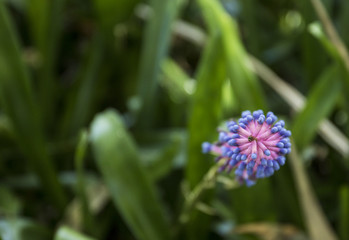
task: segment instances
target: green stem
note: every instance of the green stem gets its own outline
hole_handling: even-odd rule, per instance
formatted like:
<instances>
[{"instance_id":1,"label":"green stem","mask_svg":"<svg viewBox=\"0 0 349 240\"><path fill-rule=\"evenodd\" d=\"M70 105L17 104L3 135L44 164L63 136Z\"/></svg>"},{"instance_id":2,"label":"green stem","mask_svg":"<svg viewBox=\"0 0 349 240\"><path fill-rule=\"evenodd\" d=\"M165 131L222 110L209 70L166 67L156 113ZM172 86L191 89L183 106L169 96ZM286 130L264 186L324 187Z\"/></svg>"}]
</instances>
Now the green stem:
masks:
<instances>
[{"instance_id":1,"label":"green stem","mask_svg":"<svg viewBox=\"0 0 349 240\"><path fill-rule=\"evenodd\" d=\"M76 184L77 193L79 200L81 204L81 210L83 218L83 227L86 232L92 235L93 231L93 220L92 215L90 211L86 190L86 184L84 170L84 161L86 154L88 146L88 134L86 130L82 130L80 134L80 136L76 150L75 155L75 165L77 177L77 186Z\"/></svg>"},{"instance_id":2,"label":"green stem","mask_svg":"<svg viewBox=\"0 0 349 240\"><path fill-rule=\"evenodd\" d=\"M220 166L219 164L215 164L215 165L211 167L203 178L201 182L191 191L185 201L183 208L179 217L179 220L181 224L182 224L186 223L189 219L190 214L192 210L193 209L200 198L205 189L211 188L215 183L216 181L217 171Z\"/></svg>"}]
</instances>

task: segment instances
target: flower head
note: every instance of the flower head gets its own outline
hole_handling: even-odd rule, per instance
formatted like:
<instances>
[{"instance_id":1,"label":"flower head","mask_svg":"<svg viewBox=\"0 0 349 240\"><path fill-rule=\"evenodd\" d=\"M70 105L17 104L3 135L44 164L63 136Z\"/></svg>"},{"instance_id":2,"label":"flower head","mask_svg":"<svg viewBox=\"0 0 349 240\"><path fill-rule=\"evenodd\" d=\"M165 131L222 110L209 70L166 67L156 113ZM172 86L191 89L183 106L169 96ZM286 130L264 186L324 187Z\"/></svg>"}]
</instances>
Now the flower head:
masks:
<instances>
[{"instance_id":1,"label":"flower head","mask_svg":"<svg viewBox=\"0 0 349 240\"><path fill-rule=\"evenodd\" d=\"M216 161L224 161L219 171L227 170L229 173L233 168L237 179L241 184L245 183L248 186L254 185L257 179L272 176L275 171L279 170L281 166L285 164L285 155L291 152L291 145L289 137L292 133L284 128L285 124L283 120L276 122L277 118L272 112L268 112L265 117L262 110L257 110L252 113L249 111L243 111L241 117L238 122L232 121L228 121L226 125L228 130L223 130L219 129L219 141L213 144L206 142L202 143L202 149L203 153L211 153L217 156Z\"/></svg>"}]
</instances>

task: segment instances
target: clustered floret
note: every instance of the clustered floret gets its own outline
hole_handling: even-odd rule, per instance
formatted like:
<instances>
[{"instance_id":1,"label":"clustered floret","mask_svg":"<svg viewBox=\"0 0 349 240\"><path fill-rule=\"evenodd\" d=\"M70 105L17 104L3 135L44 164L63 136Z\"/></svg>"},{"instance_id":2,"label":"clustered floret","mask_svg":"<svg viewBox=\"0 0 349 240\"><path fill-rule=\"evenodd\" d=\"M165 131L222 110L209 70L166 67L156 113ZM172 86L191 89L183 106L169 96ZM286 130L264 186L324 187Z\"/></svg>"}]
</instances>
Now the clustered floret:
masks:
<instances>
[{"instance_id":1,"label":"clustered floret","mask_svg":"<svg viewBox=\"0 0 349 240\"><path fill-rule=\"evenodd\" d=\"M227 122L226 126L227 130L219 129L219 133L218 142L212 144L205 141L202 145L202 149L203 153L211 153L217 156L216 161L223 161L219 171L225 170L229 172L235 169L235 175L237 179L241 184L245 183L248 186L255 185L256 179L268 177L274 174L274 172L280 169L280 166L284 165L286 160L285 155L291 152L291 145L290 140L291 132L284 128L285 124L283 120L277 121L277 117L272 112L268 112L265 116L262 110L257 110L252 113L249 111L242 112L241 118L236 122L231 120Z\"/></svg>"}]
</instances>

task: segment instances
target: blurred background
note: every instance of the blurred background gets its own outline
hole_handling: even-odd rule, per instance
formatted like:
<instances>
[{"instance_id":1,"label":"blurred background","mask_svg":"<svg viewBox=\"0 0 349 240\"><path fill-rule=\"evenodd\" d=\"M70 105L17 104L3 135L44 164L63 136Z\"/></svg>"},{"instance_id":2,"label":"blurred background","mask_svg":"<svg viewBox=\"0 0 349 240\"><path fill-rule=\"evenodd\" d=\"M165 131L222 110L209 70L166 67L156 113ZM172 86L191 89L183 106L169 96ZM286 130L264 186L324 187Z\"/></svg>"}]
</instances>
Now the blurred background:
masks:
<instances>
[{"instance_id":1,"label":"blurred background","mask_svg":"<svg viewBox=\"0 0 349 240\"><path fill-rule=\"evenodd\" d=\"M294 239L349 239L349 96L349 0L306 0L302 1L270 0L265 1L251 0L50 0L0 0L0 238L4 240L54 239L58 240L117 239L157 240L172 239ZM233 174L221 173L188 209L192 191L213 164L213 157L201 154L201 142L217 140L216 128L225 120L239 117L242 111L259 109L274 112L292 131L294 146L285 166L270 178L259 180L254 187L236 186Z\"/></svg>"}]
</instances>

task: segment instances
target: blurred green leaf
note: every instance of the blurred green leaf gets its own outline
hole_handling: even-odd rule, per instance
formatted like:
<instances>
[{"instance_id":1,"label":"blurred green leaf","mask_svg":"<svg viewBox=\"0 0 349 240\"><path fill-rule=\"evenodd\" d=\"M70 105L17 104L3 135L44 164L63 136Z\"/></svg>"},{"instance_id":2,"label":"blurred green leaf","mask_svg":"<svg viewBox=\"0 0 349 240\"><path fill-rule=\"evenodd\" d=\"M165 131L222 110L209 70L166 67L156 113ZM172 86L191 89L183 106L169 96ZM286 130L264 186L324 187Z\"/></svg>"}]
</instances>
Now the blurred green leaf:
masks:
<instances>
[{"instance_id":1,"label":"blurred green leaf","mask_svg":"<svg viewBox=\"0 0 349 240\"><path fill-rule=\"evenodd\" d=\"M51 238L49 231L44 227L41 225L30 220L24 219L11 218L4 220L5 219L0 220L0 235L2 239L3 240L46 240Z\"/></svg>"},{"instance_id":2,"label":"blurred green leaf","mask_svg":"<svg viewBox=\"0 0 349 240\"><path fill-rule=\"evenodd\" d=\"M165 59L162 64L162 70L164 74L163 79L162 77L160 83L166 88L174 102L181 103L188 100L190 96L195 90L195 81L190 78L174 61L170 59Z\"/></svg>"},{"instance_id":3,"label":"blurred green leaf","mask_svg":"<svg viewBox=\"0 0 349 240\"><path fill-rule=\"evenodd\" d=\"M221 36L217 34L209 39L201 58L196 76L197 82L197 89L193 96L191 112L189 116L188 125L189 136L188 145L188 160L186 170L186 176L191 188L193 188L200 182L202 178L213 163L209 156L204 156L201 152L201 142L213 140L216 133L216 129L222 117L222 86L226 78L226 68L223 56L223 50L221 44ZM208 217L197 211L193 211L190 223L189 221L189 239L201 239L205 238L208 228Z\"/></svg>"},{"instance_id":4,"label":"blurred green leaf","mask_svg":"<svg viewBox=\"0 0 349 240\"><path fill-rule=\"evenodd\" d=\"M168 100L168 125L175 127L183 127L183 121L186 116L186 112L182 109L186 109L190 101L192 95L195 90L196 85L196 81L190 77L188 75L175 61L168 58L162 62L162 74L160 75L159 84L163 89L167 91L169 97Z\"/></svg>"},{"instance_id":5,"label":"blurred green leaf","mask_svg":"<svg viewBox=\"0 0 349 240\"><path fill-rule=\"evenodd\" d=\"M219 1L207 0L197 0L203 12L206 23L209 27L211 34L218 31L222 33L223 56L225 58L225 62L227 66L228 77L230 78L232 87L240 108L240 110L263 108L266 106L264 96L260 85L256 77L248 67L250 63L247 55L239 37L238 29L236 23L224 10Z\"/></svg>"},{"instance_id":6,"label":"blurred green leaf","mask_svg":"<svg viewBox=\"0 0 349 240\"><path fill-rule=\"evenodd\" d=\"M54 240L93 240L93 238L88 237L76 231L65 226L61 226L57 231L55 235Z\"/></svg>"},{"instance_id":7,"label":"blurred green leaf","mask_svg":"<svg viewBox=\"0 0 349 240\"><path fill-rule=\"evenodd\" d=\"M324 47L331 56L338 61L341 61L340 57L337 50L330 40L327 37L323 31L322 27L319 22L312 22L308 27L309 32L316 38L321 42Z\"/></svg>"},{"instance_id":8,"label":"blurred green leaf","mask_svg":"<svg viewBox=\"0 0 349 240\"><path fill-rule=\"evenodd\" d=\"M137 142L140 146L140 155L141 161L150 173L150 178L154 181L158 181L163 177L170 173L171 170L183 168L186 163L186 154L187 138L188 138L186 129L181 129L173 128L169 130L151 131L139 132L134 135Z\"/></svg>"},{"instance_id":9,"label":"blurred green leaf","mask_svg":"<svg viewBox=\"0 0 349 240\"><path fill-rule=\"evenodd\" d=\"M338 66L340 66L339 71L338 78L339 76L342 80L343 84L342 90L342 94L344 97L344 105L347 112L348 114L349 112L349 70L348 68L349 62L346 62L347 59L349 61L346 57L346 53L342 53L348 51L345 49L340 48L341 44L337 45L327 36L324 34L323 29L319 23L315 22L309 26L309 30L313 35L315 37L322 43L323 47L327 50L328 54L332 57L335 62L337 62ZM346 132L349 133L349 128L347 125L346 130Z\"/></svg>"},{"instance_id":10,"label":"blurred green leaf","mask_svg":"<svg viewBox=\"0 0 349 240\"><path fill-rule=\"evenodd\" d=\"M222 48L219 44L222 37L217 35L209 39L209 40L200 61L196 76L197 82L197 89L193 96L191 111L188 124L189 131L188 154L187 175L191 186L194 187L201 179L212 163L203 161L204 157L201 152L201 143L206 140L214 139L216 134L216 129L220 122L222 113L221 103L222 99L222 86L226 77L226 69L222 55L223 55Z\"/></svg>"},{"instance_id":11,"label":"blurred green leaf","mask_svg":"<svg viewBox=\"0 0 349 240\"><path fill-rule=\"evenodd\" d=\"M151 180L156 181L169 174L170 171L175 168L180 168L184 166L185 150L187 135L184 130L175 129L170 131L162 131L156 132L152 131L147 133L143 132L141 137L138 136L139 143L143 145L140 151L141 160L149 173Z\"/></svg>"},{"instance_id":12,"label":"blurred green leaf","mask_svg":"<svg viewBox=\"0 0 349 240\"><path fill-rule=\"evenodd\" d=\"M116 206L137 239L148 240L155 240L170 239L170 230L165 219L163 210L156 195L156 191L155 186L151 183L146 171L141 165L135 144L127 132L119 114L111 109L96 116L91 125L91 141L97 165L101 172Z\"/></svg>"},{"instance_id":13,"label":"blurred green leaf","mask_svg":"<svg viewBox=\"0 0 349 240\"><path fill-rule=\"evenodd\" d=\"M0 36L7 36L0 39L0 95L4 111L12 122L16 137L17 142L21 149L28 159L39 177L43 186L51 200L59 207L63 207L65 199L62 187L59 184L53 167L47 152L40 123L38 116L39 114L36 103L34 99L32 88L27 69L21 59L20 50L17 36L12 23L8 16L7 10L1 0L0 3Z\"/></svg>"},{"instance_id":14,"label":"blurred green leaf","mask_svg":"<svg viewBox=\"0 0 349 240\"><path fill-rule=\"evenodd\" d=\"M150 127L154 122L154 107L156 104L156 92L161 65L162 61L165 59L168 49L170 41L172 25L183 4L184 0L151 0L150 3L153 11L147 23L144 34L141 53L138 80L138 97L140 98L141 106L138 113L138 119L137 126L140 128Z\"/></svg>"},{"instance_id":15,"label":"blurred green leaf","mask_svg":"<svg viewBox=\"0 0 349 240\"><path fill-rule=\"evenodd\" d=\"M84 213L84 208L79 191L76 195L78 196L71 200L67 206L64 211L64 217L60 221L60 225L68 226L78 231L82 232L98 239L102 239L101 236L106 234L106 230L110 228L110 224L113 220L112 217L115 213L115 211L110 211L113 206L110 205L111 196L107 188L104 184L101 179L89 179L87 173L85 186L84 184L84 189L86 197L86 201L88 204L88 214ZM101 218L105 210L110 213L103 219ZM96 218L91 219L92 215Z\"/></svg>"},{"instance_id":16,"label":"blurred green leaf","mask_svg":"<svg viewBox=\"0 0 349 240\"><path fill-rule=\"evenodd\" d=\"M338 99L338 97L341 92L341 81L339 73L339 68L336 64L324 70L317 83L312 89L308 97L306 104L303 109L295 119L293 125L293 131L294 138L298 146L304 147L308 145L314 136L318 127L319 123L329 115L333 109Z\"/></svg>"},{"instance_id":17,"label":"blurred green leaf","mask_svg":"<svg viewBox=\"0 0 349 240\"><path fill-rule=\"evenodd\" d=\"M147 171L151 172L150 176L151 180L156 181L169 174L169 172L173 169L174 165L174 158L178 152L180 146L180 142L174 142L171 144L169 144L165 147L161 149L156 148L156 149L151 150L153 151L153 157L151 161L147 163ZM142 154L149 154L149 150L145 153L144 151ZM147 156L142 156L145 157ZM148 158L150 157L149 155Z\"/></svg>"},{"instance_id":18,"label":"blurred green leaf","mask_svg":"<svg viewBox=\"0 0 349 240\"><path fill-rule=\"evenodd\" d=\"M22 207L22 204L20 200L15 196L13 194L10 190L3 186L0 186L0 215L1 215L9 217L13 217L19 214Z\"/></svg>"},{"instance_id":19,"label":"blurred green leaf","mask_svg":"<svg viewBox=\"0 0 349 240\"><path fill-rule=\"evenodd\" d=\"M237 110L238 107L235 95L231 86L231 83L228 78L227 80L226 78L225 82L222 87L222 91L223 99L222 103L224 119L227 119L234 115Z\"/></svg>"}]
</instances>

